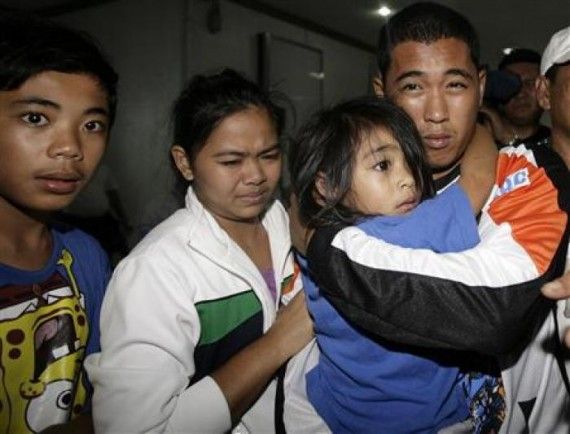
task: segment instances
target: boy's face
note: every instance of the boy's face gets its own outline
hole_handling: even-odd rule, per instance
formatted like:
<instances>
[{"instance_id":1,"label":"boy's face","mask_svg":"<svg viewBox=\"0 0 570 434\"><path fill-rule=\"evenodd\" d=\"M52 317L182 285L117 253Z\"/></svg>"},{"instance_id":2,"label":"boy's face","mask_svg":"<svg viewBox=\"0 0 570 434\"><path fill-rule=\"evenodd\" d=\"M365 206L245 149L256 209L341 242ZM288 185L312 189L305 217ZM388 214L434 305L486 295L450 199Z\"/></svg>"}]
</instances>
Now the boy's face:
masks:
<instances>
[{"instance_id":1,"label":"boy's face","mask_svg":"<svg viewBox=\"0 0 570 434\"><path fill-rule=\"evenodd\" d=\"M29 211L40 212L56 211L68 205L89 179L100 161L108 139L109 121L107 94L94 77L84 74L74 74L46 71L31 77L16 90L0 91L0 209L10 206Z\"/></svg>"},{"instance_id":2,"label":"boy's face","mask_svg":"<svg viewBox=\"0 0 570 434\"><path fill-rule=\"evenodd\" d=\"M428 160L433 169L445 169L459 160L474 134L477 114L483 92L485 79L484 72L479 72L471 58L469 48L465 42L455 38L444 38L429 44L412 41L402 42L394 47L391 54L391 63L385 76L374 82L377 94L388 97L401 107L411 116L420 132Z\"/></svg>"}]
</instances>

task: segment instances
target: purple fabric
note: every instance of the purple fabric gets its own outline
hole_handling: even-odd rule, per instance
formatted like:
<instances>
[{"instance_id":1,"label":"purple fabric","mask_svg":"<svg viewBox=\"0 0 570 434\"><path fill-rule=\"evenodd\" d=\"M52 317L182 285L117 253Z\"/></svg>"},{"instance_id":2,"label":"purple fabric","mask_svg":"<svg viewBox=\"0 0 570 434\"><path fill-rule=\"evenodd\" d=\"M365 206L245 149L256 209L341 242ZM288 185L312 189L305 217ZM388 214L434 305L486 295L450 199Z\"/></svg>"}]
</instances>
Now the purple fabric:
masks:
<instances>
[{"instance_id":1,"label":"purple fabric","mask_svg":"<svg viewBox=\"0 0 570 434\"><path fill-rule=\"evenodd\" d=\"M261 273L272 296L275 301L277 296L276 290L275 277L273 268L267 268L269 269L260 270Z\"/></svg>"}]
</instances>

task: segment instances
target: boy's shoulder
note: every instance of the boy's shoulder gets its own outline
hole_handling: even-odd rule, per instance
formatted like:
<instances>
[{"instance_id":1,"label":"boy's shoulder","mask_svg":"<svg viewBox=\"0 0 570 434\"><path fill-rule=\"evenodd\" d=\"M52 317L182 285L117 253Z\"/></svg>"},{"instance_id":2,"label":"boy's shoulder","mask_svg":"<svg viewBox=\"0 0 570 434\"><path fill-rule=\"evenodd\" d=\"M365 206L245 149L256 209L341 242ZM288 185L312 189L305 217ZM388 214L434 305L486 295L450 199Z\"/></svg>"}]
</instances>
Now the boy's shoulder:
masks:
<instances>
[{"instance_id":1,"label":"boy's shoulder","mask_svg":"<svg viewBox=\"0 0 570 434\"><path fill-rule=\"evenodd\" d=\"M96 239L94 237L79 229L69 225L57 223L52 226L52 233L54 237L54 248L58 250L53 253L59 256L58 262L62 265L68 265L78 272L84 275L85 279L90 280L108 280L111 268L109 259L107 254Z\"/></svg>"}]
</instances>

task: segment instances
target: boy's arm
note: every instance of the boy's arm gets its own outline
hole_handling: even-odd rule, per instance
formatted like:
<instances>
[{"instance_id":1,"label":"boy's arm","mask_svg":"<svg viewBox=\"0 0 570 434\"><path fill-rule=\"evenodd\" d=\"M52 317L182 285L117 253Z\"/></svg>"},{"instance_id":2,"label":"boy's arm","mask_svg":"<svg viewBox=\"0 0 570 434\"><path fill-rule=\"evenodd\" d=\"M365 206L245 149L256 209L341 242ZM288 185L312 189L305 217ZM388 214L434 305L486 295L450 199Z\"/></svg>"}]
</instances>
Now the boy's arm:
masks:
<instances>
[{"instance_id":1,"label":"boy's arm","mask_svg":"<svg viewBox=\"0 0 570 434\"><path fill-rule=\"evenodd\" d=\"M468 196L475 215L479 214L485 203L489 197L495 181L496 166L498 151L491 135L488 130L481 125L477 124L474 138L469 145L465 153L461 163L461 176L458 182L463 188Z\"/></svg>"}]
</instances>

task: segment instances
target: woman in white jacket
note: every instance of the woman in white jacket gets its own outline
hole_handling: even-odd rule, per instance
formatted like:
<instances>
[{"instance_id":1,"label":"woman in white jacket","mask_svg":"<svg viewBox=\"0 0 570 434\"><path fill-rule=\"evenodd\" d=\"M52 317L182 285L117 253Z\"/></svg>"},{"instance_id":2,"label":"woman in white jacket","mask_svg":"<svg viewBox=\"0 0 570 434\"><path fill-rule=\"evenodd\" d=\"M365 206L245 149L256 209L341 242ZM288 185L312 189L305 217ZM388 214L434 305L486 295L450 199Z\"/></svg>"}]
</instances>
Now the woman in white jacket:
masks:
<instances>
[{"instance_id":1,"label":"woman in white jacket","mask_svg":"<svg viewBox=\"0 0 570 434\"><path fill-rule=\"evenodd\" d=\"M88 359L87 370L95 389L93 401L94 424L97 432L226 432L237 425L240 432L270 432L274 430L275 371L312 338L312 328L302 294L276 314L282 290L301 284L294 274L287 216L281 204L273 198L281 170L281 151L278 140L278 116L270 100L257 86L230 69L216 75L195 77L181 94L174 107L174 145L171 152L175 166L189 185L186 196L186 205L152 230L117 268L108 288L101 314L101 353Z\"/></svg>"}]
</instances>

